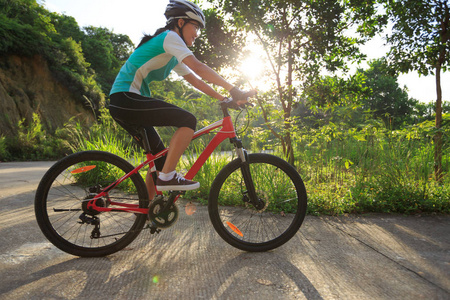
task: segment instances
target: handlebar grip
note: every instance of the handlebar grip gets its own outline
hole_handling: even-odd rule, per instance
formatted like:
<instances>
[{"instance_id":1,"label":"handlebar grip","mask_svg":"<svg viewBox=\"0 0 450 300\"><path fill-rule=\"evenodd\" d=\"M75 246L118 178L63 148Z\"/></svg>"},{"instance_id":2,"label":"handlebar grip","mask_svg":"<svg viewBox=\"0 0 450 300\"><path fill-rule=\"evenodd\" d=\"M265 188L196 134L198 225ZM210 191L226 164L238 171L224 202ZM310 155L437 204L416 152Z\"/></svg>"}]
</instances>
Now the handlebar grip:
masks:
<instances>
[{"instance_id":1,"label":"handlebar grip","mask_svg":"<svg viewBox=\"0 0 450 300\"><path fill-rule=\"evenodd\" d=\"M226 106L225 107L233 109L237 109L242 108L240 109L244 109L248 106L251 107L255 106L253 104L248 102L238 105L236 101L231 98L227 98L220 102L221 107L222 106Z\"/></svg>"}]
</instances>

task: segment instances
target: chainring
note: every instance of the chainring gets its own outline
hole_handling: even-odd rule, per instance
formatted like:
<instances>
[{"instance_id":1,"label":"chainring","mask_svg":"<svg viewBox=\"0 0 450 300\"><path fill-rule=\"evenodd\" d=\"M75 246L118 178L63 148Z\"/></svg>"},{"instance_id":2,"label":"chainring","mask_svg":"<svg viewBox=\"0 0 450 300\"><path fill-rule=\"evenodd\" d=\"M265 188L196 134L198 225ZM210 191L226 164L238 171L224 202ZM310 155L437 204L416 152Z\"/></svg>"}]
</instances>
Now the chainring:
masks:
<instances>
[{"instance_id":1,"label":"chainring","mask_svg":"<svg viewBox=\"0 0 450 300\"><path fill-rule=\"evenodd\" d=\"M179 213L178 207L174 203L164 212L163 210L167 203L163 196L157 196L151 203L149 207L149 211L148 215L150 220L159 228L167 228L173 225L177 221Z\"/></svg>"}]
</instances>

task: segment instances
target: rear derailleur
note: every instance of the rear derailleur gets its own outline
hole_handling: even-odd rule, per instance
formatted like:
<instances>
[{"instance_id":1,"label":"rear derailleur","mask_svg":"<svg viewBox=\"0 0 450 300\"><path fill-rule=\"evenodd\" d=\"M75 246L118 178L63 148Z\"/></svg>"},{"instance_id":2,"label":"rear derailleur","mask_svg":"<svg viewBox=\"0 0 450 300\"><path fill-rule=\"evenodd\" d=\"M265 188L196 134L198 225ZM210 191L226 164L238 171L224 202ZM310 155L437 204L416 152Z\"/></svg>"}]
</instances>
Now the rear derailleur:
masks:
<instances>
[{"instance_id":1,"label":"rear derailleur","mask_svg":"<svg viewBox=\"0 0 450 300\"><path fill-rule=\"evenodd\" d=\"M83 201L82 206L83 213L79 217L80 221L77 223L82 224L94 225L94 227L91 233L91 239L96 239L101 237L100 226L100 219L96 215L100 214L100 212L90 207L89 208L89 203L94 199L97 194L101 192L101 185L97 185L89 188L89 193ZM107 207L109 203L102 198L95 199L95 205L99 207Z\"/></svg>"},{"instance_id":2,"label":"rear derailleur","mask_svg":"<svg viewBox=\"0 0 450 300\"><path fill-rule=\"evenodd\" d=\"M101 238L99 237L101 236L100 229L100 220L98 217L94 216L87 215L84 211L79 217L79 219L82 221L77 223L82 224L87 224L95 226L91 233L91 239Z\"/></svg>"}]
</instances>

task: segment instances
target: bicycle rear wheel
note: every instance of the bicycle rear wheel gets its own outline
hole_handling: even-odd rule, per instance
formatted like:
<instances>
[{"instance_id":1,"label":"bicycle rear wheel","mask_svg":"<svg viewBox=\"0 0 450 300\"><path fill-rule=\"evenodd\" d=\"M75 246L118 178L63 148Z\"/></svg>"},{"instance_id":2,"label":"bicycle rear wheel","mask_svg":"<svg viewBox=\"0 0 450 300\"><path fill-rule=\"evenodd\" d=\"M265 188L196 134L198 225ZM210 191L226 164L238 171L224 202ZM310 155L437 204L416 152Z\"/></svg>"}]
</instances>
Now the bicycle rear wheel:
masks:
<instances>
[{"instance_id":1,"label":"bicycle rear wheel","mask_svg":"<svg viewBox=\"0 0 450 300\"><path fill-rule=\"evenodd\" d=\"M215 229L222 238L231 245L241 250L254 252L261 251L267 251L279 247L291 239L299 229L305 217L307 205L307 196L303 182L299 174L290 164L278 157L266 154L249 154L248 159L251 175L255 188L257 196L263 205L256 209L250 202L241 170L241 160L237 159L229 163L221 170L211 186L208 207L210 218Z\"/></svg>"},{"instance_id":2,"label":"bicycle rear wheel","mask_svg":"<svg viewBox=\"0 0 450 300\"><path fill-rule=\"evenodd\" d=\"M85 151L70 155L60 160L47 171L40 183L37 190L35 200L35 212L38 224L45 236L58 248L70 254L86 257L106 256L122 249L132 242L138 235L144 226L147 216L142 214L119 211L99 212L87 207L87 203L97 194L112 183L134 169L132 165L123 159L110 153L99 151ZM113 207L113 201L148 209L148 193L142 177L136 173L107 193L107 195L96 200L96 205L102 207Z\"/></svg>"}]
</instances>

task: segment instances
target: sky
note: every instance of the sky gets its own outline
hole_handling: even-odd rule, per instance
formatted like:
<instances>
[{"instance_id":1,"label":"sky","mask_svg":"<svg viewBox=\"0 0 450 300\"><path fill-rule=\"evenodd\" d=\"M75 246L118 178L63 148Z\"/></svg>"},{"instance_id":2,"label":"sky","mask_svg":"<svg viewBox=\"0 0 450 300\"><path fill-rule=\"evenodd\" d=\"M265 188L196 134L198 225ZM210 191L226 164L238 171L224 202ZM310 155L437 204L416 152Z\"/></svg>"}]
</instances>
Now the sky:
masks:
<instances>
[{"instance_id":1,"label":"sky","mask_svg":"<svg viewBox=\"0 0 450 300\"><path fill-rule=\"evenodd\" d=\"M48 10L74 17L78 23L80 27L88 26L105 27L117 34L125 34L129 36L135 45L137 45L144 33L152 34L159 28L165 26L165 21L164 12L169 0L76 0L44 0L39 2L43 4ZM417 73L414 72L398 76L398 82L401 87L406 86L409 96L423 102L434 102L436 99L436 85L434 76L418 76ZM371 59L382 57L387 52L388 48L383 46L383 40L380 38L376 38L365 45L361 50ZM450 99L450 72L441 73L441 84L443 99L449 101ZM363 69L367 66L361 66Z\"/></svg>"}]
</instances>

